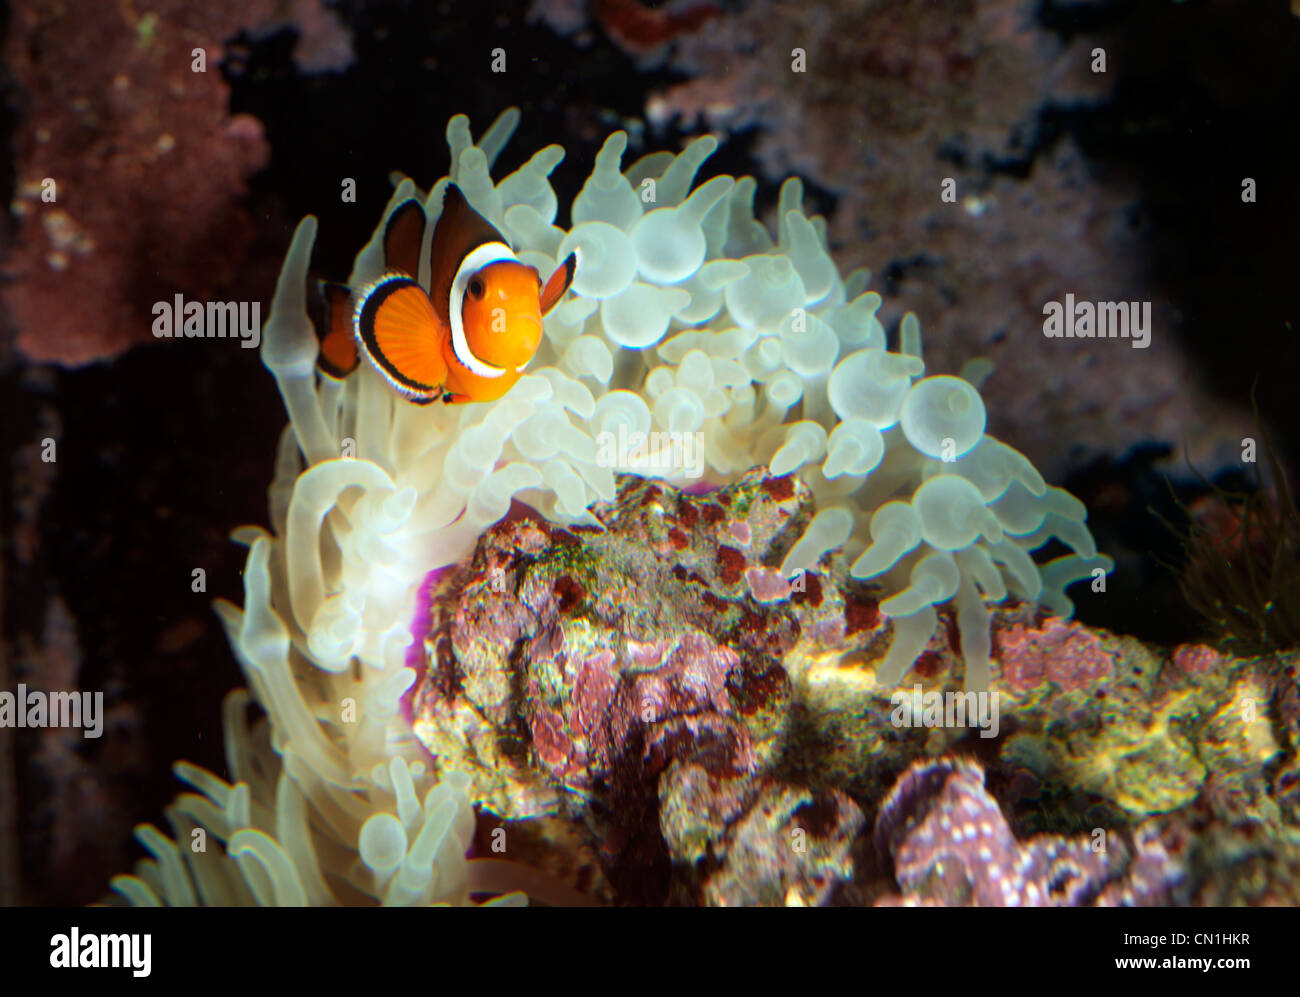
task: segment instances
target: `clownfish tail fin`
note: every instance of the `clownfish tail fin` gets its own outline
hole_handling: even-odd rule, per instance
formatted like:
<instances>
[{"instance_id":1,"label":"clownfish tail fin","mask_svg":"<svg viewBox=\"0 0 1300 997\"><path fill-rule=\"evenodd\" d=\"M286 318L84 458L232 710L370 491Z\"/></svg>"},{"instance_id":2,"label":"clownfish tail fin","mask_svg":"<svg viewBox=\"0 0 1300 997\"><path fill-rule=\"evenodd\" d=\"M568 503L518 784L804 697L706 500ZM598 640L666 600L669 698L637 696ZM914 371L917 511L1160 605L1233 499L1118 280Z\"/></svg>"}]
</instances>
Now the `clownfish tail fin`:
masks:
<instances>
[{"instance_id":1,"label":"clownfish tail fin","mask_svg":"<svg viewBox=\"0 0 1300 997\"><path fill-rule=\"evenodd\" d=\"M311 283L311 293L308 297L308 310L319 341L317 367L324 374L336 379L344 379L358 366L360 359L357 351L352 322L352 305L350 288L342 284L319 279Z\"/></svg>"},{"instance_id":2,"label":"clownfish tail fin","mask_svg":"<svg viewBox=\"0 0 1300 997\"><path fill-rule=\"evenodd\" d=\"M578 264L578 250L574 250L560 265L545 284L540 293L540 310L543 315L547 314L560 300L572 284L575 276Z\"/></svg>"}]
</instances>

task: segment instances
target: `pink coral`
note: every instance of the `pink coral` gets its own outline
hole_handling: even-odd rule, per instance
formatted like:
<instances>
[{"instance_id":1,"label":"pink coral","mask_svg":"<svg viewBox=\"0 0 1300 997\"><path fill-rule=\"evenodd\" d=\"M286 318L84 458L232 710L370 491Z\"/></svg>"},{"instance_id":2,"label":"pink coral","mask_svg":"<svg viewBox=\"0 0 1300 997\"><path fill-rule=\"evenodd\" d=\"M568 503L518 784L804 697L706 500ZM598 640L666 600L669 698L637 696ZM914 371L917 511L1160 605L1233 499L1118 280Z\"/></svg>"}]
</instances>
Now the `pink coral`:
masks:
<instances>
[{"instance_id":1,"label":"pink coral","mask_svg":"<svg viewBox=\"0 0 1300 997\"><path fill-rule=\"evenodd\" d=\"M761 566L746 568L745 577L751 595L759 603L775 602L788 598L791 593L791 587L787 579L779 571Z\"/></svg>"},{"instance_id":2,"label":"pink coral","mask_svg":"<svg viewBox=\"0 0 1300 997\"><path fill-rule=\"evenodd\" d=\"M996 633L996 641L1003 681L1012 691L1023 692L1041 685L1045 681L1051 682L1067 692L1091 686L1112 673L1113 661L1097 635L1078 623L1050 616L1037 628L1030 628L1018 623Z\"/></svg>"},{"instance_id":3,"label":"pink coral","mask_svg":"<svg viewBox=\"0 0 1300 997\"><path fill-rule=\"evenodd\" d=\"M1176 648L1172 657L1173 664L1189 676L1200 675L1220 669L1230 660L1211 647L1201 644L1183 644Z\"/></svg>"},{"instance_id":4,"label":"pink coral","mask_svg":"<svg viewBox=\"0 0 1300 997\"><path fill-rule=\"evenodd\" d=\"M23 4L17 8L5 52L26 109L15 135L17 237L6 267L5 302L18 329L17 347L32 360L76 365L111 356L137 342L151 341L151 304L181 291L191 300L213 297L244 275L242 296L270 290L269 272L262 288L247 279L247 260L256 231L242 200L246 178L268 162L269 148L258 120L229 113L229 91L219 69L222 41L241 26L270 12L266 0L207 6L176 0L159 0L138 14L123 4Z\"/></svg>"}]
</instances>

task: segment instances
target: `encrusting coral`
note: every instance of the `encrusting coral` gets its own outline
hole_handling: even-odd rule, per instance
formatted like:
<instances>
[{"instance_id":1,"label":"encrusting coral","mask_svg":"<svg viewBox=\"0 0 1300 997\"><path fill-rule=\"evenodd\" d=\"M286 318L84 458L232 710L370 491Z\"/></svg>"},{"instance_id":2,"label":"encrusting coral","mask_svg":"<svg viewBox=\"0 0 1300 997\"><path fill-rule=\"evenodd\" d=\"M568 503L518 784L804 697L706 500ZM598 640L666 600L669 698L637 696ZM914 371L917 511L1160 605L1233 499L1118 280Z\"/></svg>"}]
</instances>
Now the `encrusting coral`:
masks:
<instances>
[{"instance_id":1,"label":"encrusting coral","mask_svg":"<svg viewBox=\"0 0 1300 997\"><path fill-rule=\"evenodd\" d=\"M317 339L306 311L307 270L317 222L308 216L294 234L264 331L262 353L289 411L270 492L270 531L245 526L235 538L249 545L244 608L217 606L255 700L269 716L249 730L242 691L229 700L225 733L233 786L189 765L177 773L202 793L181 795L168 817L183 843L203 831L225 846L205 853L177 847L148 826L139 837L156 858L113 885L135 902L384 903L458 902L511 885L501 862L465 859L474 817L465 779L434 780L401 706L417 675L408 662L417 592L430 571L464 559L484 530L521 501L555 523L599 527L588 505L614 499L617 472L716 486L764 464L773 476L796 473L812 492L818 510L779 568L792 578L843 546L855 577L877 584L895 636L878 681L897 684L937 628L936 605L954 603L969 688L986 688L989 670L989 602L1014 595L1068 616L1067 585L1110 567L1086 528L1083 503L1045 483L1023 455L985 434L985 408L977 389L988 364L973 361L958 377L925 374L918 321L910 313L902 322L899 350L888 350L866 270L841 278L827 251L825 219L804 217L798 179L781 187L777 239L753 218L754 179L720 176L691 189L696 172L718 143L699 137L678 154L655 152L622 169L625 133L610 136L572 207L573 230L556 227L557 198L547 178L564 153L550 145L496 185L489 171L520 117L510 109L474 143L464 115L448 123L451 172L423 197L428 220L419 279L429 286L428 244L450 181L544 277L575 247L581 257L571 296L547 317L542 348L513 389L498 401L456 406L408 404L366 364L343 382L316 374ZM383 274L383 227L391 211L418 191L403 178L347 282L357 289ZM1074 552L1040 565L1030 555L1054 538ZM692 469L679 457L698 440L703 466Z\"/></svg>"}]
</instances>

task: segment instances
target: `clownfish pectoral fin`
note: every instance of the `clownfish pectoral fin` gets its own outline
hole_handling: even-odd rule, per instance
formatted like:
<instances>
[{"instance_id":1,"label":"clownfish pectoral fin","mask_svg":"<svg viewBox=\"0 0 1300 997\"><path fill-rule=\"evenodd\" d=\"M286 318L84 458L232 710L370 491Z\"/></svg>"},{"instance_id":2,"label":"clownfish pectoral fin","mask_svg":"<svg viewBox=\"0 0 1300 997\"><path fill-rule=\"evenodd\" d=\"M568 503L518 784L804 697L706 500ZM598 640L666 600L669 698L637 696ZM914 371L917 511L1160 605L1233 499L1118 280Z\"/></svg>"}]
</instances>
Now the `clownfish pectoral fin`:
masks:
<instances>
[{"instance_id":1,"label":"clownfish pectoral fin","mask_svg":"<svg viewBox=\"0 0 1300 997\"><path fill-rule=\"evenodd\" d=\"M317 365L321 372L335 379L342 379L356 369L360 360L357 350L352 320L351 290L345 285L318 279L314 285L315 293L309 297L309 310L320 342Z\"/></svg>"},{"instance_id":2,"label":"clownfish pectoral fin","mask_svg":"<svg viewBox=\"0 0 1300 997\"><path fill-rule=\"evenodd\" d=\"M547 314L560 300L572 284L576 273L578 260L576 250L564 260L552 275L540 292L540 310L543 315Z\"/></svg>"},{"instance_id":3,"label":"clownfish pectoral fin","mask_svg":"<svg viewBox=\"0 0 1300 997\"><path fill-rule=\"evenodd\" d=\"M408 199L400 204L392 213L385 228L384 243L385 267L391 271L400 271L412 277L418 277L418 267L426 220L422 205L417 199Z\"/></svg>"},{"instance_id":4,"label":"clownfish pectoral fin","mask_svg":"<svg viewBox=\"0 0 1300 997\"><path fill-rule=\"evenodd\" d=\"M424 289L411 277L398 273L388 273L362 291L353 314L353 325L356 338L374 364L397 391L414 401L427 402L441 397L447 376L447 367L441 351L444 330Z\"/></svg>"}]
</instances>

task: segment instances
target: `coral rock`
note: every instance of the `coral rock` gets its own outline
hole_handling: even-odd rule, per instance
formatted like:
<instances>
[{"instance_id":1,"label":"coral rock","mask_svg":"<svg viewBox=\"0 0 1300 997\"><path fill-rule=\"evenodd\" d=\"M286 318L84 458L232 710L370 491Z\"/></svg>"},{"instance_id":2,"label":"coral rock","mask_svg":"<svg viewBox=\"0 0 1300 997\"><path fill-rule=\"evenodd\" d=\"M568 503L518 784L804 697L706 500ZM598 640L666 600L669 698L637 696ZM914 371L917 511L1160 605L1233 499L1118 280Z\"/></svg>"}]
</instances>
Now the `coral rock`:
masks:
<instances>
[{"instance_id":1,"label":"coral rock","mask_svg":"<svg viewBox=\"0 0 1300 997\"><path fill-rule=\"evenodd\" d=\"M946 906L1026 906L1157 905L1171 902L1173 891L1186 875L1180 863L1168 855L1152 829L1141 829L1130 841L1101 829L1091 837L1038 836L1018 842L997 803L985 788L983 768L969 760L949 757L933 762L920 762L904 774L882 806L874 834L877 850L892 858L904 901L934 903Z\"/></svg>"}]
</instances>

